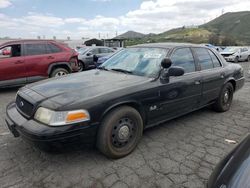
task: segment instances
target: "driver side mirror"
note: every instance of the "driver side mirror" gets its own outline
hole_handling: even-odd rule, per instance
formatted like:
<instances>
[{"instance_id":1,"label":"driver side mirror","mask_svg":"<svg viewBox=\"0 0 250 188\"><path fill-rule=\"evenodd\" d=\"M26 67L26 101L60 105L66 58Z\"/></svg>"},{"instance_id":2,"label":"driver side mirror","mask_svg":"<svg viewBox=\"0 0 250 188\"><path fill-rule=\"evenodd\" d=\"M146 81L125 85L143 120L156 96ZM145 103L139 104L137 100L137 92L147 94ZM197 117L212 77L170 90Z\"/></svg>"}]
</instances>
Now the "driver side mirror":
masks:
<instances>
[{"instance_id":1,"label":"driver side mirror","mask_svg":"<svg viewBox=\"0 0 250 188\"><path fill-rule=\"evenodd\" d=\"M171 59L167 58L165 58L161 61L161 65L164 69L168 69L172 64L172 63Z\"/></svg>"},{"instance_id":2,"label":"driver side mirror","mask_svg":"<svg viewBox=\"0 0 250 188\"><path fill-rule=\"evenodd\" d=\"M181 67L179 67L175 66L171 67L172 63L171 59L167 58L164 58L161 63L161 65L163 68L163 70L161 74L161 80L164 80L164 82L169 82L169 77L172 76L182 76L185 72L183 68Z\"/></svg>"}]
</instances>

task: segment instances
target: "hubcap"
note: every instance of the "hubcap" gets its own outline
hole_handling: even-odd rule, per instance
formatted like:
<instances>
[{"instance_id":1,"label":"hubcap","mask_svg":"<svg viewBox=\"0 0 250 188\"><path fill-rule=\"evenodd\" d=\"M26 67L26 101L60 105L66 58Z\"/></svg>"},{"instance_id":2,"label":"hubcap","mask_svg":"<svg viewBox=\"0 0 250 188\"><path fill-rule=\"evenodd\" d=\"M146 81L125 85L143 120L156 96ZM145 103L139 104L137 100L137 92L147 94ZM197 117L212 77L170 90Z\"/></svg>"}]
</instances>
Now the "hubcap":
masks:
<instances>
[{"instance_id":1,"label":"hubcap","mask_svg":"<svg viewBox=\"0 0 250 188\"><path fill-rule=\"evenodd\" d=\"M129 118L123 118L119 120L116 125L113 126L111 139L112 141L113 146L120 148L123 147L129 143L133 140L136 134L135 135L136 130L134 122Z\"/></svg>"},{"instance_id":2,"label":"hubcap","mask_svg":"<svg viewBox=\"0 0 250 188\"><path fill-rule=\"evenodd\" d=\"M126 126L122 126L119 130L118 133L119 139L124 140L128 139L129 135L129 127L125 125Z\"/></svg>"},{"instance_id":3,"label":"hubcap","mask_svg":"<svg viewBox=\"0 0 250 188\"><path fill-rule=\"evenodd\" d=\"M229 99L229 91L226 91L224 94L224 103L227 103Z\"/></svg>"},{"instance_id":4,"label":"hubcap","mask_svg":"<svg viewBox=\"0 0 250 188\"><path fill-rule=\"evenodd\" d=\"M60 72L56 73L55 77L58 77L66 75L66 73L62 71L58 71Z\"/></svg>"}]
</instances>

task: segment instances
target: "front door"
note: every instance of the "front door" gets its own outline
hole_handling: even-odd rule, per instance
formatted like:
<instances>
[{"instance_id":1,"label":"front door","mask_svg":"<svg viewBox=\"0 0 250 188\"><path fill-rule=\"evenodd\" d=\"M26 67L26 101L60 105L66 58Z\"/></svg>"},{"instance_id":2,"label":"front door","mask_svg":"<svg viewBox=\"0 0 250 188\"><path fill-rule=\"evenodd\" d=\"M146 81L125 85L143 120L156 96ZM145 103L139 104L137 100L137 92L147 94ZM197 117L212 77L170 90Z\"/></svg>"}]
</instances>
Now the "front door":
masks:
<instances>
[{"instance_id":1,"label":"front door","mask_svg":"<svg viewBox=\"0 0 250 188\"><path fill-rule=\"evenodd\" d=\"M183 67L185 74L179 77L170 77L169 81L168 83L164 83L159 80L159 92L160 90L159 99L159 103L157 107L158 110L151 112L152 117L157 117L157 121L161 121L173 118L189 112L199 107L201 96L202 89L201 80L201 74L198 72L196 72L196 66L191 49L189 48L180 48L173 51L171 56L172 66L176 66ZM151 110L154 110L153 106Z\"/></svg>"},{"instance_id":2,"label":"front door","mask_svg":"<svg viewBox=\"0 0 250 188\"><path fill-rule=\"evenodd\" d=\"M1 52L5 52L0 54L0 86L17 85L26 83L26 68L24 58L22 55L22 45L20 44L12 44L14 45L5 46L0 49Z\"/></svg>"}]
</instances>

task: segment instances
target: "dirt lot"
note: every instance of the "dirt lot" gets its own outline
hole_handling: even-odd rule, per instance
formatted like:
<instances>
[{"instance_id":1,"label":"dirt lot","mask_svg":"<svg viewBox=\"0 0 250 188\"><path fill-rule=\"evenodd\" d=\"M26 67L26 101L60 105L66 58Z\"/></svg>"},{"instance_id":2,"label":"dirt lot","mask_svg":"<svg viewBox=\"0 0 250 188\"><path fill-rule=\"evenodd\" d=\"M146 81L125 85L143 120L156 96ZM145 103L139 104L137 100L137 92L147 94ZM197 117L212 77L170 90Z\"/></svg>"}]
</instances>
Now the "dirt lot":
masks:
<instances>
[{"instance_id":1,"label":"dirt lot","mask_svg":"<svg viewBox=\"0 0 250 188\"><path fill-rule=\"evenodd\" d=\"M216 113L207 108L187 115L151 129L144 132L144 136L137 149L130 155L122 159L116 160L107 159L96 150L91 148L79 147L70 151L54 154L45 153L30 145L19 138L14 138L9 132L5 126L4 118L6 105L14 99L17 89L7 89L0 91L0 183L0 187L110 187L188 187L192 188L204 186L209 176L216 164L234 145L225 142L225 139L230 139L238 141L250 130L250 78L247 78L244 88L235 94L234 101L231 110L225 113ZM249 68L250 62L240 63L246 70Z\"/></svg>"}]
</instances>

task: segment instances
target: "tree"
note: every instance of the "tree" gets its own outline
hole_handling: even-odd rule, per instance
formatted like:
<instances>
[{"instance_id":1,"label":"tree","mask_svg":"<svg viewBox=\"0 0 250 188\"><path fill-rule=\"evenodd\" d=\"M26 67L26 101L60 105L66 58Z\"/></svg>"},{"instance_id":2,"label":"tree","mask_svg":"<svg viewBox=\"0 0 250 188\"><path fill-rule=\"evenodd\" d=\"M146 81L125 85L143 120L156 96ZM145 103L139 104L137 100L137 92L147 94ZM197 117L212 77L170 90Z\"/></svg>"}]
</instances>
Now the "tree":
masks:
<instances>
[{"instance_id":1,"label":"tree","mask_svg":"<svg viewBox=\"0 0 250 188\"><path fill-rule=\"evenodd\" d=\"M216 34L211 34L209 37L208 42L213 45L219 45L220 40L219 42L219 36Z\"/></svg>"},{"instance_id":2,"label":"tree","mask_svg":"<svg viewBox=\"0 0 250 188\"><path fill-rule=\"evenodd\" d=\"M226 36L222 39L221 44L223 46L233 46L237 45L237 44L234 38L229 36Z\"/></svg>"}]
</instances>

